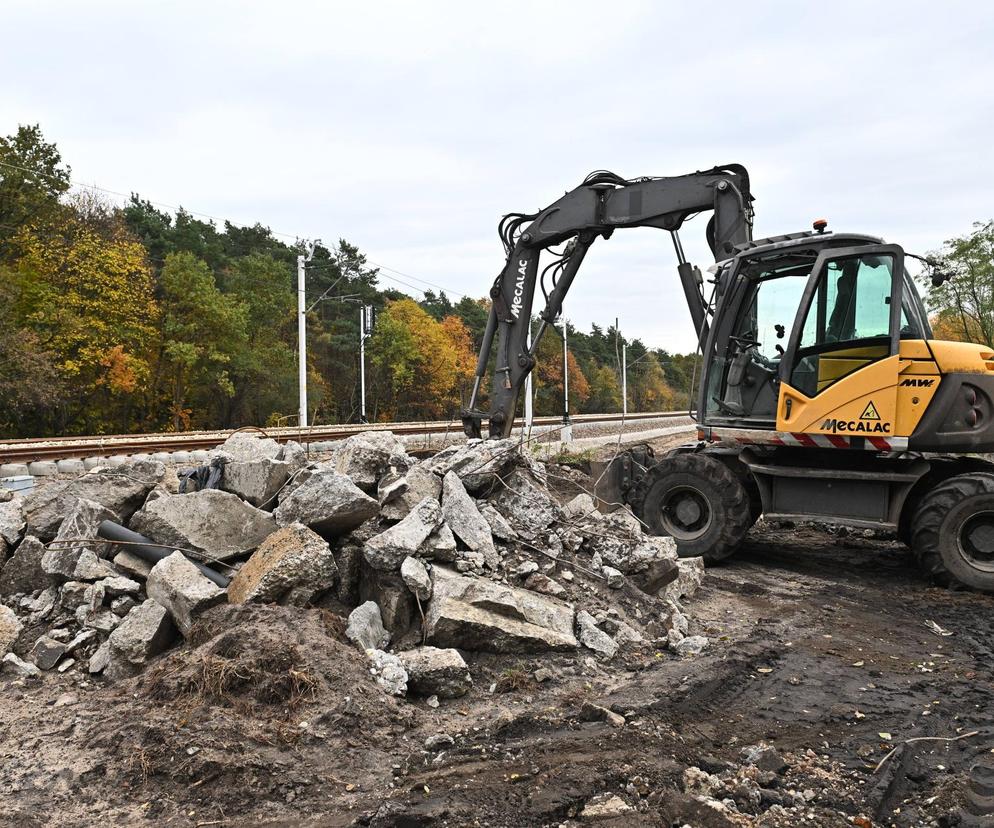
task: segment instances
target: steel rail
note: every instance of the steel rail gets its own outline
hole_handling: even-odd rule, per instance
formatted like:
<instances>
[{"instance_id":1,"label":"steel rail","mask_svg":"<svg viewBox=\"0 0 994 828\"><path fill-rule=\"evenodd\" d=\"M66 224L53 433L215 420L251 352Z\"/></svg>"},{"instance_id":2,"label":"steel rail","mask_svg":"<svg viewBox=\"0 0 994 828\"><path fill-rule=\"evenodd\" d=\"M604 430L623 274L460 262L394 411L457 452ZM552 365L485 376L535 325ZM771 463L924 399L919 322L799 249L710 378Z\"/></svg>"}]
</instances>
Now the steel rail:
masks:
<instances>
[{"instance_id":1,"label":"steel rail","mask_svg":"<svg viewBox=\"0 0 994 828\"><path fill-rule=\"evenodd\" d=\"M259 433L281 442L292 440L311 443L341 439L363 431L384 430L400 435L413 435L445 433L461 434L461 425L455 421L408 422L328 425L324 426L267 428L251 427L229 430L142 434L105 435L56 438L29 438L0 442L0 463L26 462L123 454L166 452L215 448L237 431L249 431ZM596 414L576 415L570 418L575 424L681 418L690 416L685 411L629 413L625 418L620 414ZM535 417L532 424L536 427L555 426L562 424L561 416Z\"/></svg>"}]
</instances>

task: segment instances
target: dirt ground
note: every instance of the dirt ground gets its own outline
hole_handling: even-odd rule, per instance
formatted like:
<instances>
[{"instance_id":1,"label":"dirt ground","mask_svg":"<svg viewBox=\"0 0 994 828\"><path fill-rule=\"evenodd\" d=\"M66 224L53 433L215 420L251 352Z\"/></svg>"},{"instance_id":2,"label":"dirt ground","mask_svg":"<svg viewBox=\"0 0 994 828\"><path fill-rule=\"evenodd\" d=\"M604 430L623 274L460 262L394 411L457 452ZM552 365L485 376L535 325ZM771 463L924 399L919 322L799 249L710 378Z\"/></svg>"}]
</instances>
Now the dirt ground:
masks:
<instances>
[{"instance_id":1,"label":"dirt ground","mask_svg":"<svg viewBox=\"0 0 994 828\"><path fill-rule=\"evenodd\" d=\"M203 616L186 644L160 658L144 675L112 685L74 673L0 683L0 826L158 825L179 826L529 826L589 824L584 805L599 794L617 794L632 810L597 825L710 826L981 826L994 821L968 812L994 814L994 597L933 587L919 574L901 544L855 531L767 525L760 521L732 561L709 570L701 591L685 604L693 633L709 636L710 648L686 660L646 643L604 662L580 653L514 657L465 653L475 684L469 695L430 708L425 700L387 697L371 680L365 658L346 641L337 608L220 607ZM726 777L743 765L743 748L763 742L776 746L787 769L761 777L762 804L725 789L743 808L721 812L686 793L684 771L691 766ZM582 710L592 702L624 716L624 726L591 720ZM546 667L553 677L539 683L533 673Z\"/></svg>"},{"instance_id":2,"label":"dirt ground","mask_svg":"<svg viewBox=\"0 0 994 828\"><path fill-rule=\"evenodd\" d=\"M525 658L469 657L476 689L433 710L427 704L386 698L369 679L363 657L342 640L340 622L326 611L263 607L246 610L220 608L204 618L194 638L140 677L111 686L46 673L41 683L0 684L0 787L5 805L0 824L23 826L157 823L167 825L467 825L500 826L555 825L570 821L596 793L616 792L637 810L614 820L615 825L954 825L969 783L968 769L994 747L994 687L991 682L992 598L929 587L894 542L759 525L737 559L714 570L688 608L693 630L711 637L712 646L697 658L681 660L648 648L605 665L576 654ZM762 739L777 746L790 767L775 784L783 796L801 793L808 806L779 817L724 816L681 792L682 771L690 765L714 772L742 763L741 749ZM624 727L583 720L578 711L589 700L625 715ZM921 736L952 737L973 731L978 735L952 742L920 741L900 746L879 771L874 768L896 744ZM542 665L552 669L553 679L538 684L530 673ZM925 625L929 620L951 635L941 635Z\"/></svg>"}]
</instances>

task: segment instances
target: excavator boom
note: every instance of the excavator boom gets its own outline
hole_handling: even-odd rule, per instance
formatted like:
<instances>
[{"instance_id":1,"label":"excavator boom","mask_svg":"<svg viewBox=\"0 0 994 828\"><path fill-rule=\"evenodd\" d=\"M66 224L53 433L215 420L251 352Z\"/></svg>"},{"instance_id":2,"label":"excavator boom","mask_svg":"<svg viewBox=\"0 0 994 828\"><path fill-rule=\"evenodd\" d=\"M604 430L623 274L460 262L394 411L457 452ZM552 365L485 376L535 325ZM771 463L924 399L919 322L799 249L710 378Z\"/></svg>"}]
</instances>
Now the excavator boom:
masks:
<instances>
[{"instance_id":1,"label":"excavator boom","mask_svg":"<svg viewBox=\"0 0 994 828\"><path fill-rule=\"evenodd\" d=\"M483 418L489 416L489 434L492 438L507 437L512 429L517 402L525 378L534 366L537 347L548 326L559 317L564 299L590 245L599 236L607 239L618 227L653 227L671 231L678 256L678 271L695 329L702 342L708 334L708 308L703 294L701 272L685 261L677 232L687 218L705 211L714 211L707 228L708 241L716 261L731 256L736 245L751 241L753 216L748 174L743 166L731 164L678 177L655 177L626 180L610 172L598 171L588 176L582 184L536 214L511 214L503 218L498 229L508 257L490 292L492 303L478 361L471 400L462 417L466 435L480 438ZM496 335L497 341L496 363L490 388L490 414L477 410L478 396ZM536 285L541 286L545 300L538 332L529 346L528 334ZM565 247L539 276L539 261L542 251L565 242ZM551 286L547 291L544 277L551 271Z\"/></svg>"}]
</instances>

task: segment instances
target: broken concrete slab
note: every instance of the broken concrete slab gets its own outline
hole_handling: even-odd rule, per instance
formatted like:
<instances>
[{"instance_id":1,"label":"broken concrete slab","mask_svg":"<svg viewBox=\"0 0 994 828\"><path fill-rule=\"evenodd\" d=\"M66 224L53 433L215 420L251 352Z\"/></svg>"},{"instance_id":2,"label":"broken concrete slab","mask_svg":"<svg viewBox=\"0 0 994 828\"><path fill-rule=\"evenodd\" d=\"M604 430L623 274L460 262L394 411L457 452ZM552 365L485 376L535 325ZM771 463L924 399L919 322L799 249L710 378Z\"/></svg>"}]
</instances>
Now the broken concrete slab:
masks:
<instances>
[{"instance_id":1,"label":"broken concrete slab","mask_svg":"<svg viewBox=\"0 0 994 828\"><path fill-rule=\"evenodd\" d=\"M457 650L450 648L443 649L430 646L424 646L400 653L399 657L408 675L408 691L423 696L435 695L441 698L456 698L464 695L471 689L473 682L466 663Z\"/></svg>"},{"instance_id":2,"label":"broken concrete slab","mask_svg":"<svg viewBox=\"0 0 994 828\"><path fill-rule=\"evenodd\" d=\"M228 588L228 600L232 603L279 603L285 605L303 606L312 602L316 597L334 586L338 573L335 558L328 544L321 536L302 524L295 523L281 528L266 538L233 578Z\"/></svg>"},{"instance_id":3,"label":"broken concrete slab","mask_svg":"<svg viewBox=\"0 0 994 828\"><path fill-rule=\"evenodd\" d=\"M157 563L150 572L146 585L147 594L170 612L175 624L184 637L188 635L195 619L206 610L224 601L226 593L203 575L192 562L179 552L175 552Z\"/></svg>"},{"instance_id":4,"label":"broken concrete slab","mask_svg":"<svg viewBox=\"0 0 994 828\"><path fill-rule=\"evenodd\" d=\"M417 558L408 557L402 562L400 571L403 581L415 596L421 601L426 601L430 599L432 592L432 581L425 564Z\"/></svg>"},{"instance_id":5,"label":"broken concrete slab","mask_svg":"<svg viewBox=\"0 0 994 828\"><path fill-rule=\"evenodd\" d=\"M23 535L26 524L21 498L12 498L6 501L0 501L0 547L5 546L10 549L14 548L18 543Z\"/></svg>"},{"instance_id":6,"label":"broken concrete slab","mask_svg":"<svg viewBox=\"0 0 994 828\"><path fill-rule=\"evenodd\" d=\"M113 575L96 582L94 586L102 589L108 597L115 598L120 596L137 594L140 590L140 584L136 581L126 577L118 575Z\"/></svg>"},{"instance_id":7,"label":"broken concrete slab","mask_svg":"<svg viewBox=\"0 0 994 828\"><path fill-rule=\"evenodd\" d=\"M429 463L429 468L441 477L450 471L456 472L468 492L477 495L488 492L497 482L498 478L508 472L521 458L516 440L470 440L466 444L451 446L438 453Z\"/></svg>"},{"instance_id":8,"label":"broken concrete slab","mask_svg":"<svg viewBox=\"0 0 994 828\"><path fill-rule=\"evenodd\" d=\"M532 572L525 580L522 585L526 589L542 594L558 598L563 596L566 592L565 588L553 579L539 572Z\"/></svg>"},{"instance_id":9,"label":"broken concrete slab","mask_svg":"<svg viewBox=\"0 0 994 828\"><path fill-rule=\"evenodd\" d=\"M555 522L561 519L562 513L545 486L529 468L517 467L497 483L495 491L488 501L502 515L518 535L528 540L536 541Z\"/></svg>"},{"instance_id":10,"label":"broken concrete slab","mask_svg":"<svg viewBox=\"0 0 994 828\"><path fill-rule=\"evenodd\" d=\"M277 528L273 515L255 508L232 493L210 489L190 493L162 497L146 505L134 515L129 527L158 543L201 552L207 559L225 560L254 551L264 539Z\"/></svg>"},{"instance_id":11,"label":"broken concrete slab","mask_svg":"<svg viewBox=\"0 0 994 828\"><path fill-rule=\"evenodd\" d=\"M382 507L380 514L385 520L401 520L409 514L411 510L426 498L440 500L442 488L441 478L432 472L426 463L419 463L408 470L404 477L406 484L406 489L390 499L382 501Z\"/></svg>"},{"instance_id":12,"label":"broken concrete slab","mask_svg":"<svg viewBox=\"0 0 994 828\"><path fill-rule=\"evenodd\" d=\"M578 644L573 632L574 613L572 605L528 591L480 579L462 576L445 567L437 566L433 571L434 593L426 614L427 641L438 646L502 653L507 652L537 652L575 649Z\"/></svg>"},{"instance_id":13,"label":"broken concrete slab","mask_svg":"<svg viewBox=\"0 0 994 828\"><path fill-rule=\"evenodd\" d=\"M78 581L95 581L115 577L118 573L110 563L100 558L89 548L84 548L80 553L71 577Z\"/></svg>"},{"instance_id":14,"label":"broken concrete slab","mask_svg":"<svg viewBox=\"0 0 994 828\"><path fill-rule=\"evenodd\" d=\"M517 538L517 534L503 516L491 505L487 501L477 503L480 513L490 526L493 537L498 540L506 542L512 542Z\"/></svg>"},{"instance_id":15,"label":"broken concrete slab","mask_svg":"<svg viewBox=\"0 0 994 828\"><path fill-rule=\"evenodd\" d=\"M347 606L356 606L359 602L359 589L360 577L363 565L361 545L354 543L344 543L333 552L338 570L338 577L336 585L336 596L338 600Z\"/></svg>"},{"instance_id":16,"label":"broken concrete slab","mask_svg":"<svg viewBox=\"0 0 994 828\"><path fill-rule=\"evenodd\" d=\"M4 605L0 604L0 656L4 656L12 649L23 629L23 625L13 610Z\"/></svg>"},{"instance_id":17,"label":"broken concrete slab","mask_svg":"<svg viewBox=\"0 0 994 828\"><path fill-rule=\"evenodd\" d=\"M331 461L336 471L351 478L357 486L369 493L375 493L380 479L390 471L391 466L404 469L413 464L407 454L403 443L391 431L367 431L349 437L336 447L334 456Z\"/></svg>"},{"instance_id":18,"label":"broken concrete slab","mask_svg":"<svg viewBox=\"0 0 994 828\"><path fill-rule=\"evenodd\" d=\"M109 658L105 670L106 677L115 680L135 674L143 669L149 659L167 649L177 637L177 631L169 611L150 597L137 607L111 632L107 642L109 646Z\"/></svg>"},{"instance_id":19,"label":"broken concrete slab","mask_svg":"<svg viewBox=\"0 0 994 828\"><path fill-rule=\"evenodd\" d=\"M146 579L153 566L151 562L147 561L128 551L124 550L115 555L113 559L113 563L116 568L126 576L143 581Z\"/></svg>"},{"instance_id":20,"label":"broken concrete slab","mask_svg":"<svg viewBox=\"0 0 994 828\"><path fill-rule=\"evenodd\" d=\"M663 591L660 595L663 599L674 601L691 597L698 591L702 584L705 576L705 565L702 557L690 557L674 560L678 570L678 575Z\"/></svg>"},{"instance_id":21,"label":"broken concrete slab","mask_svg":"<svg viewBox=\"0 0 994 828\"><path fill-rule=\"evenodd\" d=\"M406 477L394 471L390 471L379 480L377 487L377 499L381 506L399 497L408 491L410 487Z\"/></svg>"},{"instance_id":22,"label":"broken concrete slab","mask_svg":"<svg viewBox=\"0 0 994 828\"><path fill-rule=\"evenodd\" d=\"M283 452L283 446L275 440L260 434L244 431L237 431L232 434L219 446L209 452L210 457L222 457L231 462L251 462L259 460L276 460L281 459Z\"/></svg>"},{"instance_id":23,"label":"broken concrete slab","mask_svg":"<svg viewBox=\"0 0 994 828\"><path fill-rule=\"evenodd\" d=\"M264 458L250 461L232 461L225 464L222 471L221 486L223 490L234 494L255 507L271 511L277 506L277 495L288 479L291 472L290 464L281 460Z\"/></svg>"},{"instance_id":24,"label":"broken concrete slab","mask_svg":"<svg viewBox=\"0 0 994 828\"><path fill-rule=\"evenodd\" d=\"M125 524L143 503L149 493L165 476L165 466L160 462L135 460L114 469L95 470L68 481L49 484L34 491L24 500L26 532L45 542L54 538L64 518L69 514L77 500L82 498L97 502L114 513L114 521Z\"/></svg>"},{"instance_id":25,"label":"broken concrete slab","mask_svg":"<svg viewBox=\"0 0 994 828\"><path fill-rule=\"evenodd\" d=\"M619 646L608 634L597 627L596 621L590 613L582 610L577 612L576 619L580 642L586 647L608 658L613 658Z\"/></svg>"},{"instance_id":26,"label":"broken concrete slab","mask_svg":"<svg viewBox=\"0 0 994 828\"><path fill-rule=\"evenodd\" d=\"M361 573L359 594L362 601L372 601L377 604L384 626L390 634L392 640L396 640L405 634L411 626L417 612L414 597L398 572L384 572L364 565Z\"/></svg>"},{"instance_id":27,"label":"broken concrete slab","mask_svg":"<svg viewBox=\"0 0 994 828\"><path fill-rule=\"evenodd\" d=\"M451 562L456 560L459 556L456 540L454 535L448 525L443 522L426 540L418 550L418 556L425 559Z\"/></svg>"},{"instance_id":28,"label":"broken concrete slab","mask_svg":"<svg viewBox=\"0 0 994 828\"><path fill-rule=\"evenodd\" d=\"M290 495L282 500L274 513L277 524L283 526L298 523L304 524L325 538L337 537L351 531L378 513L379 503L361 490L347 477L331 469L321 469L314 471L305 471L306 478Z\"/></svg>"},{"instance_id":29,"label":"broken concrete slab","mask_svg":"<svg viewBox=\"0 0 994 828\"><path fill-rule=\"evenodd\" d=\"M4 673L9 673L20 678L34 678L40 676L40 671L38 667L19 658L16 654L10 652L3 656L0 667Z\"/></svg>"},{"instance_id":30,"label":"broken concrete slab","mask_svg":"<svg viewBox=\"0 0 994 828\"><path fill-rule=\"evenodd\" d=\"M491 568L496 568L497 556L490 525L480 513L475 502L468 494L461 480L455 472L449 470L443 479L442 502L442 517L457 539L469 549L483 554L484 559Z\"/></svg>"},{"instance_id":31,"label":"broken concrete slab","mask_svg":"<svg viewBox=\"0 0 994 828\"><path fill-rule=\"evenodd\" d=\"M363 549L366 562L373 568L383 571L393 571L398 569L405 558L416 555L419 549L441 522L441 510L438 502L431 498L424 498L403 520L366 542Z\"/></svg>"},{"instance_id":32,"label":"broken concrete slab","mask_svg":"<svg viewBox=\"0 0 994 828\"><path fill-rule=\"evenodd\" d=\"M107 550L107 545L99 542L92 542L85 539L96 538L99 525L104 520L115 520L116 516L112 511L99 503L85 498L78 498L63 521L55 538L42 558L42 568L55 583L74 578L76 569L85 551L94 559Z\"/></svg>"},{"instance_id":33,"label":"broken concrete slab","mask_svg":"<svg viewBox=\"0 0 994 828\"><path fill-rule=\"evenodd\" d=\"M12 556L0 567L0 597L18 593L30 593L48 582L48 577L42 566L42 560L47 550L40 540L32 536L26 536L17 546Z\"/></svg>"},{"instance_id":34,"label":"broken concrete slab","mask_svg":"<svg viewBox=\"0 0 994 828\"><path fill-rule=\"evenodd\" d=\"M678 562L667 558L655 561L642 571L630 577L632 581L642 592L651 595L655 595L664 587L676 580L679 574Z\"/></svg>"},{"instance_id":35,"label":"broken concrete slab","mask_svg":"<svg viewBox=\"0 0 994 828\"><path fill-rule=\"evenodd\" d=\"M349 616L346 629L346 635L348 639L364 650L377 650L387 646L390 637L383 624L378 605L372 601L367 601L354 609Z\"/></svg>"}]
</instances>

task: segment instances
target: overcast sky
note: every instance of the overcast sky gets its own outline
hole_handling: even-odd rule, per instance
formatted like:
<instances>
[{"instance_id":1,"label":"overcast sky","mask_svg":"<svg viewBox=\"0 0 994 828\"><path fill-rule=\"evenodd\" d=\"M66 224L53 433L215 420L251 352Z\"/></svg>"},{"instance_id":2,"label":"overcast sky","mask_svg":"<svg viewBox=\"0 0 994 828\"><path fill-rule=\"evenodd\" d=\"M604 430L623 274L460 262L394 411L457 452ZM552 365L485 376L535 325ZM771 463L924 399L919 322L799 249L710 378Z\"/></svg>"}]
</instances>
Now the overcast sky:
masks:
<instances>
[{"instance_id":1,"label":"overcast sky","mask_svg":"<svg viewBox=\"0 0 994 828\"><path fill-rule=\"evenodd\" d=\"M354 243L389 276L418 285L403 273L447 288L452 296L483 296L504 260L495 224L504 212L536 210L554 200L595 168L608 168L624 176L675 175L734 161L748 166L757 200L757 237L803 229L823 215L834 229L874 233L920 253L994 215L994 169L994 6L980 3L852 3L470 2L130 2L2 0L0 134L35 121L58 144L76 180L245 223L259 221L278 232ZM622 331L651 345L687 351L694 343L668 233L640 228L595 243L566 303L566 314L579 328L620 318ZM703 267L710 265L703 218L687 225L682 237L689 256Z\"/></svg>"}]
</instances>

